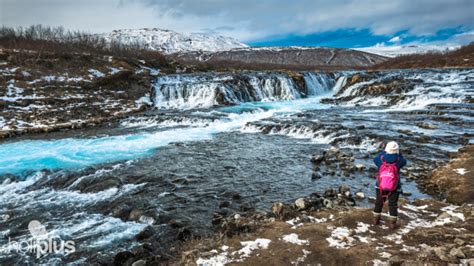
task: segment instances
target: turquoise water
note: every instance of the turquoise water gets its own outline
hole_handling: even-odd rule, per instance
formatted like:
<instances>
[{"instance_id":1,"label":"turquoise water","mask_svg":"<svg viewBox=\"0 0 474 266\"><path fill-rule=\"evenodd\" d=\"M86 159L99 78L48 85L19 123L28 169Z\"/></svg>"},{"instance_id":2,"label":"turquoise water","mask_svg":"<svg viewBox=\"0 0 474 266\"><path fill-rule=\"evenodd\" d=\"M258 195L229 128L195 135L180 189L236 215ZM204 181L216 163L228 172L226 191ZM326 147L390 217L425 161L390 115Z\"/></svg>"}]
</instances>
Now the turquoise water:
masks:
<instances>
[{"instance_id":1,"label":"turquoise water","mask_svg":"<svg viewBox=\"0 0 474 266\"><path fill-rule=\"evenodd\" d=\"M290 101L245 103L234 106L217 108L217 111L228 114L226 118L211 123L207 126L203 127L174 128L167 130L148 133L140 132L133 134L92 138L72 138L49 140L26 140L0 145L0 175L6 174L25 175L35 171L46 169L51 170L75 168L116 161L133 159L151 155L158 148L173 142L185 142L211 139L214 134L221 132L238 129L247 123L280 114L292 113L304 110L329 108L319 103L320 97L315 98L301 99Z\"/></svg>"},{"instance_id":2,"label":"turquoise water","mask_svg":"<svg viewBox=\"0 0 474 266\"><path fill-rule=\"evenodd\" d=\"M157 148L167 145L172 142L186 142L210 139L214 134L239 128L249 122L269 117L274 113L260 111L238 115L230 113L226 119L211 123L205 127L176 128L168 130L149 133L140 133L117 136L111 136L95 138L71 138L51 140L26 140L0 145L0 175L7 174L23 175L32 171L74 168L109 162L132 159L149 155Z\"/></svg>"}]
</instances>

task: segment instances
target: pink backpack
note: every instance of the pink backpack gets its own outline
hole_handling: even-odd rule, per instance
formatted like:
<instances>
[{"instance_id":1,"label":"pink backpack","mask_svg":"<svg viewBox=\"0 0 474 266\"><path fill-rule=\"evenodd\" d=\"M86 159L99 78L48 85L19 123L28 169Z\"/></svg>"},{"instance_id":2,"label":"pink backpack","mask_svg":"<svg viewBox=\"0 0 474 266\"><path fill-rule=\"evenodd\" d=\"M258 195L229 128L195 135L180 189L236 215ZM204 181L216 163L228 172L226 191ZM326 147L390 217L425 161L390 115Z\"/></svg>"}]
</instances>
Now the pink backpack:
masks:
<instances>
[{"instance_id":1,"label":"pink backpack","mask_svg":"<svg viewBox=\"0 0 474 266\"><path fill-rule=\"evenodd\" d=\"M396 190L399 179L399 174L397 164L399 160L399 157L396 162L392 163L388 163L384 161L384 157L383 156L381 157L382 163L382 164L379 170L378 177L379 188L381 192L384 191L392 191Z\"/></svg>"}]
</instances>

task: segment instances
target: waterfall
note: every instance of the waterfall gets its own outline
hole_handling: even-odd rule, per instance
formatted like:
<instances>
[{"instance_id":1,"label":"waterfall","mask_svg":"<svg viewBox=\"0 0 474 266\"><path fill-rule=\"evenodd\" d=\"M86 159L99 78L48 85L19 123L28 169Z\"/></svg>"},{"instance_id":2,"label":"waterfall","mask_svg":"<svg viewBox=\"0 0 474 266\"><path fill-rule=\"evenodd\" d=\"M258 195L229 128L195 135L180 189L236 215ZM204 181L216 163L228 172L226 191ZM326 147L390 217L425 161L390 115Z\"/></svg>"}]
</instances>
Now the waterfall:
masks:
<instances>
[{"instance_id":1,"label":"waterfall","mask_svg":"<svg viewBox=\"0 0 474 266\"><path fill-rule=\"evenodd\" d=\"M335 94L339 92L339 90L340 90L346 85L347 81L347 76L340 76L342 77L338 77L336 82L332 90Z\"/></svg>"},{"instance_id":2,"label":"waterfall","mask_svg":"<svg viewBox=\"0 0 474 266\"><path fill-rule=\"evenodd\" d=\"M167 76L158 78L154 84L154 102L156 107L161 108L181 108L185 109L203 107L211 107L217 105L231 105L244 102L290 100L301 98L300 90L289 76L278 73L247 73L243 74L212 74L190 75L179 75Z\"/></svg>"},{"instance_id":3,"label":"waterfall","mask_svg":"<svg viewBox=\"0 0 474 266\"><path fill-rule=\"evenodd\" d=\"M174 108L178 109L207 108L218 105L233 105L245 102L293 100L308 96L322 95L330 91L335 84L334 78L327 74L307 72L303 73L304 87L296 84L294 80L287 73L273 72L243 72L239 73L213 73L161 76L153 84L154 95L153 99L154 103L157 108Z\"/></svg>"},{"instance_id":4,"label":"waterfall","mask_svg":"<svg viewBox=\"0 0 474 266\"><path fill-rule=\"evenodd\" d=\"M304 80L307 88L307 92L308 96L316 96L325 94L332 90L332 89L335 84L335 80L329 75L325 73L304 72Z\"/></svg>"}]
</instances>

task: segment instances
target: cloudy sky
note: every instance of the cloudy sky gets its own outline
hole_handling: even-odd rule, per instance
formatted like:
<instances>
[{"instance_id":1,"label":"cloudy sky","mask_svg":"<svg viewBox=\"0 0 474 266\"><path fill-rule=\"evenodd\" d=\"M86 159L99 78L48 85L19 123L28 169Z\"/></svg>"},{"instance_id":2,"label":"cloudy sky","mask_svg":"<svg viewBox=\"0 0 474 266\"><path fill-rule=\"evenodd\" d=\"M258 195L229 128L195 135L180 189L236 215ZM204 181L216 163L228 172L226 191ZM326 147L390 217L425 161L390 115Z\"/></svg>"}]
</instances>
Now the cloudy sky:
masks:
<instances>
[{"instance_id":1,"label":"cloudy sky","mask_svg":"<svg viewBox=\"0 0 474 266\"><path fill-rule=\"evenodd\" d=\"M253 0L99 0L0 0L0 16L1 24L7 26L26 26L34 24L57 26L61 25L70 29L77 29L92 32L106 32L114 29L156 27L183 32L203 32L219 34L234 37L250 45L290 45L352 47L364 47L378 45L393 45L418 43L443 45L450 44L463 44L474 41L474 0L393 0L389 1L377 0Z\"/></svg>"}]
</instances>

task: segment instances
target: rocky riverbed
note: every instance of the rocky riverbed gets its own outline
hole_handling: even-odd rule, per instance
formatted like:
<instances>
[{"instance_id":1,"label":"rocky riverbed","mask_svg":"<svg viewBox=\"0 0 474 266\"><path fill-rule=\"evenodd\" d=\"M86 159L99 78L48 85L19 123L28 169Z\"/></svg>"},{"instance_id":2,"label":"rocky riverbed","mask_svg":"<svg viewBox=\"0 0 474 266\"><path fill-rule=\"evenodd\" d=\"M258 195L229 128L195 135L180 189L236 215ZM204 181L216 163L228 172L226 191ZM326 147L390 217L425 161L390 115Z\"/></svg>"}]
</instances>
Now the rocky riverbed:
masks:
<instances>
[{"instance_id":1,"label":"rocky riverbed","mask_svg":"<svg viewBox=\"0 0 474 266\"><path fill-rule=\"evenodd\" d=\"M347 186L341 186L338 191L334 189L328 189L323 196L313 195L309 197L297 199L294 203L287 204L279 202L273 204L271 212L242 216L238 214L231 215L225 219L218 220L218 234L212 238L191 241L184 246L180 257L176 257L176 263L190 265L211 265L234 264L257 265L264 263L275 265L344 264L349 261L356 265L407 265L432 263L436 264L453 263L468 265L474 264L474 248L472 244L474 239L474 198L469 190L461 191L457 190L458 197L448 198L448 202L428 199L409 201L403 198L399 202L399 228L391 231L385 224L373 225L371 209L354 207L354 197L361 197L363 194L354 195ZM464 149L446 166L433 173L433 182L437 183L440 175L446 181L463 184L472 180L470 163L463 158L473 157L472 145ZM465 199L460 205L452 204L460 198Z\"/></svg>"},{"instance_id":2,"label":"rocky riverbed","mask_svg":"<svg viewBox=\"0 0 474 266\"><path fill-rule=\"evenodd\" d=\"M272 233L258 241L245 244L221 242L230 248L224 258L235 263L256 247L271 247L279 238L299 243L320 243L321 249L334 232L335 246L340 233L347 239L349 251L367 244L374 249L379 243L371 238L382 237L385 228L370 228L373 232L348 233L358 228L357 220L367 225L371 218L369 209L373 192L375 168L372 161L388 139L397 141L409 163L402 173L405 206L401 233L391 233L393 239L382 242L390 256L396 256L397 241L425 229L435 228L442 223L465 229L455 236L468 243L469 237L470 205L458 207L436 201L446 198L443 184L431 181L431 172L444 166L458 149L472 142L472 105L474 74L473 69L449 69L445 70L414 70L368 73L339 72L335 73L305 72L298 73L276 72L213 73L160 76L151 80L149 94L151 109L102 126L3 140L0 146L0 226L0 247L11 248L10 241L27 241L33 238L27 227L32 220L40 222L49 235L76 242L76 251L70 254L56 253L37 258L31 254L0 253L2 263L107 263L130 264L140 260L152 263L179 263L183 254L183 262L204 262L226 251L220 246L209 246L217 233L227 237L221 241L256 240L261 230L288 227L283 235ZM297 231L308 226L315 228L314 237L290 230L294 225ZM448 248L460 248L467 260L471 256L464 243ZM410 247L424 241L431 247L437 246L420 236ZM195 251L189 248L196 240L202 246ZM377 250L370 259L384 260ZM344 259L345 250L331 247ZM421 223L411 225L408 216ZM217 247L217 253L203 254ZM437 219L444 212L449 216Z\"/></svg>"}]
</instances>

